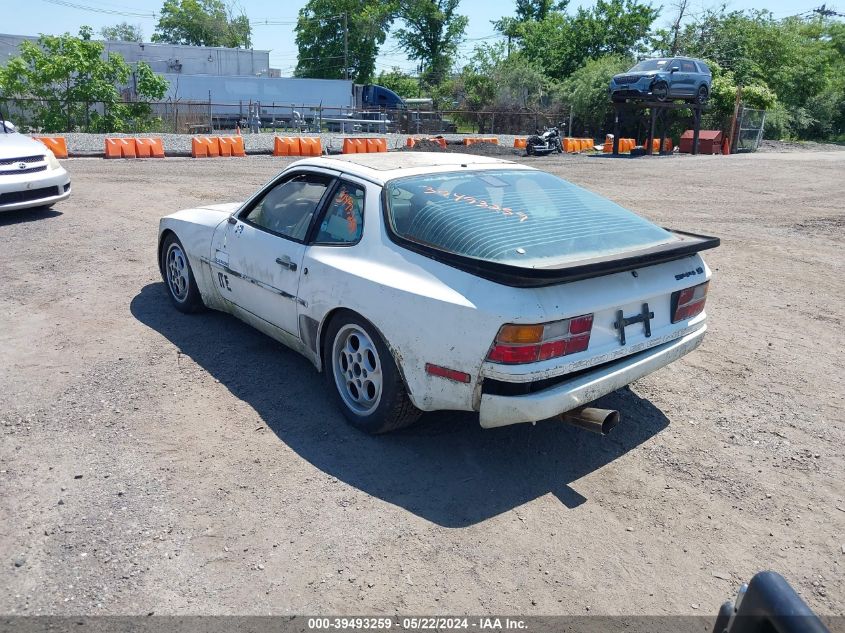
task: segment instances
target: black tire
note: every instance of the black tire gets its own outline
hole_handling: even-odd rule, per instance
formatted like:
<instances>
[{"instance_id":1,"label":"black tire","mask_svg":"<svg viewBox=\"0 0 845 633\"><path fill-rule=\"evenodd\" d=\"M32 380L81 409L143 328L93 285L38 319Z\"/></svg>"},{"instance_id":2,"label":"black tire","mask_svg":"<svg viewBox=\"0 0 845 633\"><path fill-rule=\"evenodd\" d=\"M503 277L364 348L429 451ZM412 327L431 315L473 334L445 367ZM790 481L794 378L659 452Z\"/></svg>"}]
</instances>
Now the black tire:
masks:
<instances>
[{"instance_id":1,"label":"black tire","mask_svg":"<svg viewBox=\"0 0 845 633\"><path fill-rule=\"evenodd\" d=\"M526 146L526 152L527 156L533 156L535 153L534 145L529 142Z\"/></svg>"},{"instance_id":2,"label":"black tire","mask_svg":"<svg viewBox=\"0 0 845 633\"><path fill-rule=\"evenodd\" d=\"M665 82L661 81L656 84L652 87L652 94L657 101L664 102L668 99L669 95L669 85Z\"/></svg>"},{"instance_id":3,"label":"black tire","mask_svg":"<svg viewBox=\"0 0 845 633\"><path fill-rule=\"evenodd\" d=\"M709 98L709 91L706 85L701 85L696 94L695 101L697 104L702 105L706 104Z\"/></svg>"},{"instance_id":4,"label":"black tire","mask_svg":"<svg viewBox=\"0 0 845 633\"><path fill-rule=\"evenodd\" d=\"M171 301L176 309L184 313L195 313L205 308L184 248L175 234L171 233L164 238L160 252L160 270Z\"/></svg>"},{"instance_id":5,"label":"black tire","mask_svg":"<svg viewBox=\"0 0 845 633\"><path fill-rule=\"evenodd\" d=\"M364 319L355 313L345 311L334 316L328 325L323 347L324 374L328 387L346 419L353 427L370 434L379 434L397 430L409 426L418 420L422 412L414 406L392 355L378 331ZM368 390L374 383L366 379L375 376L378 371L381 382L377 398L369 398ZM358 358L349 362L350 351ZM370 351L374 352L375 361L367 355ZM359 346L353 345L356 338ZM356 393L360 399L355 399Z\"/></svg>"}]
</instances>

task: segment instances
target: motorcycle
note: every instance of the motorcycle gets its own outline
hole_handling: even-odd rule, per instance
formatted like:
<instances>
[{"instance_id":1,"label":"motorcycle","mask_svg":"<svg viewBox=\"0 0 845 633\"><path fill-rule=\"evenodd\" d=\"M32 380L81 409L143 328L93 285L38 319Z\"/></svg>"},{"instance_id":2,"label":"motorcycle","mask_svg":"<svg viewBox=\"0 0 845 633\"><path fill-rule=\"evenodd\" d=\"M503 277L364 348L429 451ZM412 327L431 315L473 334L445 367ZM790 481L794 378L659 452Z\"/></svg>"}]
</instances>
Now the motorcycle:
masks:
<instances>
[{"instance_id":1,"label":"motorcycle","mask_svg":"<svg viewBox=\"0 0 845 633\"><path fill-rule=\"evenodd\" d=\"M558 127L553 127L549 128L544 128L542 134L538 129L535 135L529 137L526 142L526 152L528 156L539 155L547 155L553 152L562 153L562 144L560 131Z\"/></svg>"}]
</instances>

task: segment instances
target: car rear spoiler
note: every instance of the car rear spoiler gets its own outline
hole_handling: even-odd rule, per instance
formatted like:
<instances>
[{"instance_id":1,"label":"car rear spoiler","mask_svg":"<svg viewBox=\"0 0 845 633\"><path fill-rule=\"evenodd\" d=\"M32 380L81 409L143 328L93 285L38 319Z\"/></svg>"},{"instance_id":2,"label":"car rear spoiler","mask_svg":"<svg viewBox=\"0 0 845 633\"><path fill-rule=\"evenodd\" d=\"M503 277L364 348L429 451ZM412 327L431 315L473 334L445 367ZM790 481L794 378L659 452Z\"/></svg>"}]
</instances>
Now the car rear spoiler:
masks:
<instances>
[{"instance_id":1,"label":"car rear spoiler","mask_svg":"<svg viewBox=\"0 0 845 633\"><path fill-rule=\"evenodd\" d=\"M521 267L468 257L442 251L432 247L405 239L391 232L391 239L408 249L435 260L494 282L514 287L539 287L572 282L636 269L683 258L720 245L720 238L667 229L676 237L677 241L615 255L574 261L561 265L538 268Z\"/></svg>"}]
</instances>

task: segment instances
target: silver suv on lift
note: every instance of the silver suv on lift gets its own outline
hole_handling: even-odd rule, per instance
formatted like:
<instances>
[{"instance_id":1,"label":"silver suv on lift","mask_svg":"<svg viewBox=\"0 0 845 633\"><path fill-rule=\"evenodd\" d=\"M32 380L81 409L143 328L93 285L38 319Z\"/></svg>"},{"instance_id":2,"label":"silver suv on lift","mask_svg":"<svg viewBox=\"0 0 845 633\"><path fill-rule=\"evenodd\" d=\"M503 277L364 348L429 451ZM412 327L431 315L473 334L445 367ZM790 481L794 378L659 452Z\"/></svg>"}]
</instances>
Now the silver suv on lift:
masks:
<instances>
[{"instance_id":1,"label":"silver suv on lift","mask_svg":"<svg viewBox=\"0 0 845 633\"><path fill-rule=\"evenodd\" d=\"M681 57L642 60L625 73L615 75L610 82L609 91L612 100L618 102L628 99L653 99L659 101L682 99L686 101L703 104L709 99L712 81L712 75L708 66L702 60Z\"/></svg>"}]
</instances>

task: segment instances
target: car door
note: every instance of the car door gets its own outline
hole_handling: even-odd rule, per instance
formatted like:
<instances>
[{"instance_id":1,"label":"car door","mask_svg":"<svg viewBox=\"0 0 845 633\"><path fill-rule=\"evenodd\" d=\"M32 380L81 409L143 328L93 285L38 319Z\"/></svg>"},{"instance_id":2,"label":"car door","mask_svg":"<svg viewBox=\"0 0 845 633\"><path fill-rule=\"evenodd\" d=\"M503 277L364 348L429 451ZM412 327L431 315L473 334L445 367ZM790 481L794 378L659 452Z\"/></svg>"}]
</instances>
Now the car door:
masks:
<instances>
[{"instance_id":1,"label":"car door","mask_svg":"<svg viewBox=\"0 0 845 633\"><path fill-rule=\"evenodd\" d=\"M692 60L680 60L680 72L675 74L679 74L681 78L681 84L676 93L681 94L684 96L691 96L695 94L697 77L698 77L698 70L695 64Z\"/></svg>"},{"instance_id":2,"label":"car door","mask_svg":"<svg viewBox=\"0 0 845 633\"><path fill-rule=\"evenodd\" d=\"M681 70L681 63L679 59L672 59L667 65L665 69L669 74L669 89L670 97L676 96L682 93L683 89L683 78Z\"/></svg>"},{"instance_id":3,"label":"car door","mask_svg":"<svg viewBox=\"0 0 845 633\"><path fill-rule=\"evenodd\" d=\"M306 240L313 223L334 184L332 175L307 171L298 171L286 175L280 180L269 187L221 226L222 235L215 237L212 256L212 266L215 270L221 294L238 309L282 329L298 338L298 323L297 310L299 281Z\"/></svg>"}]
</instances>

